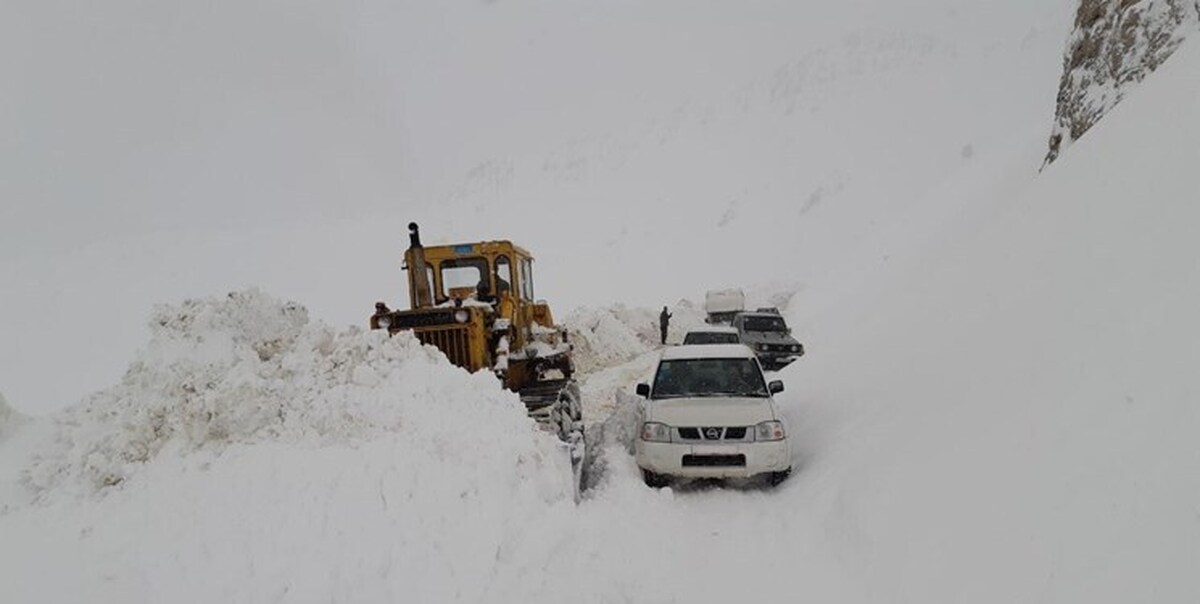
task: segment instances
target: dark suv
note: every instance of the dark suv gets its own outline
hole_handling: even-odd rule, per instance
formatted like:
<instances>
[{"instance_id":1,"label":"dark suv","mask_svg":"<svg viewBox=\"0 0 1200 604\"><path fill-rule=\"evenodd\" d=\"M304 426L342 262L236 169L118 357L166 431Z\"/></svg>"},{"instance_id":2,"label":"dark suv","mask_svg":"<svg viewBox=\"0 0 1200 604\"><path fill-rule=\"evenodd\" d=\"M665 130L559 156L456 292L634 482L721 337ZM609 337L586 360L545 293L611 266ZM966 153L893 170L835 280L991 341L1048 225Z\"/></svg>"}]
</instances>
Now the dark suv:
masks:
<instances>
[{"instance_id":1,"label":"dark suv","mask_svg":"<svg viewBox=\"0 0 1200 604\"><path fill-rule=\"evenodd\" d=\"M804 347L792 335L782 316L775 309L760 309L754 312L741 312L734 317L732 325L738 332L740 341L754 351L765 370L776 370L788 365L804 354Z\"/></svg>"}]
</instances>

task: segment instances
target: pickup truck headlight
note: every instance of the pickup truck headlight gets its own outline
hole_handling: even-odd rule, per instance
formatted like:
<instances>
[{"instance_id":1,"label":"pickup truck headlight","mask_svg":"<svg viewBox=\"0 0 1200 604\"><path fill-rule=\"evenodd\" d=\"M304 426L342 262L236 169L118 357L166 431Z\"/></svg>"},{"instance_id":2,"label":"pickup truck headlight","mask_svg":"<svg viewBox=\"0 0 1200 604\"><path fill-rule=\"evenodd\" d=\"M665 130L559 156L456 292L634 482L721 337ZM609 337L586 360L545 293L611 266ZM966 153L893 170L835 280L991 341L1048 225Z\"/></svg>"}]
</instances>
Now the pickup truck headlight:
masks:
<instances>
[{"instance_id":1,"label":"pickup truck headlight","mask_svg":"<svg viewBox=\"0 0 1200 604\"><path fill-rule=\"evenodd\" d=\"M379 328L384 329L388 329L391 324L391 320L389 316L384 315L377 318L376 322Z\"/></svg>"},{"instance_id":2,"label":"pickup truck headlight","mask_svg":"<svg viewBox=\"0 0 1200 604\"><path fill-rule=\"evenodd\" d=\"M670 427L664 424L655 422L645 422L642 427L641 436L642 440L650 442L670 442Z\"/></svg>"},{"instance_id":3,"label":"pickup truck headlight","mask_svg":"<svg viewBox=\"0 0 1200 604\"><path fill-rule=\"evenodd\" d=\"M767 351L769 347L768 346L767 344L756 344L755 348L760 351Z\"/></svg>"},{"instance_id":4,"label":"pickup truck headlight","mask_svg":"<svg viewBox=\"0 0 1200 604\"><path fill-rule=\"evenodd\" d=\"M785 431L782 423L778 421L767 421L756 424L756 441L776 441L785 439Z\"/></svg>"}]
</instances>

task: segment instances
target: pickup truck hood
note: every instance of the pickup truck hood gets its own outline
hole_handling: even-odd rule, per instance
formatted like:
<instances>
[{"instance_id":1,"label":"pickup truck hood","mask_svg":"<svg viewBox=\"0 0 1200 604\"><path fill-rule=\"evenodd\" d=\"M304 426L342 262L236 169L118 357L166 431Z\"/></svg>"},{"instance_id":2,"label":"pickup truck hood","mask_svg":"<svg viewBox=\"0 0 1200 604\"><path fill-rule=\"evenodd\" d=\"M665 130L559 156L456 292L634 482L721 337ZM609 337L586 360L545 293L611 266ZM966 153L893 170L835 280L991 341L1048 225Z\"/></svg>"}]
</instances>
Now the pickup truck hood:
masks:
<instances>
[{"instance_id":1,"label":"pickup truck hood","mask_svg":"<svg viewBox=\"0 0 1200 604\"><path fill-rule=\"evenodd\" d=\"M771 399L766 398L714 397L697 397L648 400L645 404L645 421L659 422L672 426L694 427L709 426L752 426L760 422L777 419Z\"/></svg>"}]
</instances>

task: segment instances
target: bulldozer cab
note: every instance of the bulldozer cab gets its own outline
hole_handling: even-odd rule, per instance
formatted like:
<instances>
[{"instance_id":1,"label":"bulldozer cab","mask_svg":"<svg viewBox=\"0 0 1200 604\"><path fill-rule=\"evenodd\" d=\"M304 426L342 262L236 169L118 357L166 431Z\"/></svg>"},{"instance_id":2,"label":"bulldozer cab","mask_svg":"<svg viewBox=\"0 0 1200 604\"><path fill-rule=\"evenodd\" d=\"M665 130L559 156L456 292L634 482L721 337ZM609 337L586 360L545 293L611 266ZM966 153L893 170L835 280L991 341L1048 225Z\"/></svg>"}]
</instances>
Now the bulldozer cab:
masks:
<instances>
[{"instance_id":1,"label":"bulldozer cab","mask_svg":"<svg viewBox=\"0 0 1200 604\"><path fill-rule=\"evenodd\" d=\"M490 241L474 243L434 246L419 248L410 247L406 252L404 268L408 271L411 308L415 309L450 304L477 302L493 304L509 298L514 305L519 302L533 304L532 256L526 251L508 241Z\"/></svg>"},{"instance_id":2,"label":"bulldozer cab","mask_svg":"<svg viewBox=\"0 0 1200 604\"><path fill-rule=\"evenodd\" d=\"M422 342L440 348L451 362L470 371L492 369L512 390L522 390L555 374L569 377L573 369L564 330L555 326L548 304L534 300L533 259L530 253L509 241L489 241L425 247L421 242L417 225L410 224L410 247L405 251L403 268L407 271L410 302L410 310L392 310L380 301L370 320L371 329L386 329L391 333L411 330Z\"/></svg>"},{"instance_id":3,"label":"bulldozer cab","mask_svg":"<svg viewBox=\"0 0 1200 604\"><path fill-rule=\"evenodd\" d=\"M377 302L369 321L370 329L386 330L389 335L408 332L423 344L438 348L450 362L471 372L491 370L504 387L517 393L531 417L572 445L572 465L578 472L583 458L582 410L579 388L573 377L572 349L565 329L555 325L548 304L534 299L532 255L507 240L424 247L416 223L409 223L410 245L404 255L403 267L407 272L410 303L409 310L392 310L384 301Z\"/></svg>"}]
</instances>

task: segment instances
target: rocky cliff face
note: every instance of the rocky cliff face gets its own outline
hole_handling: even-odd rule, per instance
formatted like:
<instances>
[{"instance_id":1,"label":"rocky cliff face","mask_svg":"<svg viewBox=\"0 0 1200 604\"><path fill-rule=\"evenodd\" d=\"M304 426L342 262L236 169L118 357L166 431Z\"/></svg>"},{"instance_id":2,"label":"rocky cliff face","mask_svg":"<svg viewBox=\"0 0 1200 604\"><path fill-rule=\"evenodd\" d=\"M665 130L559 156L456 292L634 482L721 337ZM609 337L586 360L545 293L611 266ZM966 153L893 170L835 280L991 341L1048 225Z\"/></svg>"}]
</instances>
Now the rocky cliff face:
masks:
<instances>
[{"instance_id":1,"label":"rocky cliff face","mask_svg":"<svg viewBox=\"0 0 1200 604\"><path fill-rule=\"evenodd\" d=\"M1050 140L1046 163L1051 163L1073 142L1078 139L1110 109L1118 103L1130 86L1139 82L1167 59L1187 36L1200 28L1200 0L1079 0L1074 29L1070 37L1064 59L1064 70L1058 94L1055 124Z\"/></svg>"}]
</instances>

